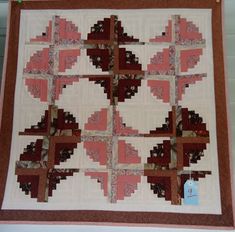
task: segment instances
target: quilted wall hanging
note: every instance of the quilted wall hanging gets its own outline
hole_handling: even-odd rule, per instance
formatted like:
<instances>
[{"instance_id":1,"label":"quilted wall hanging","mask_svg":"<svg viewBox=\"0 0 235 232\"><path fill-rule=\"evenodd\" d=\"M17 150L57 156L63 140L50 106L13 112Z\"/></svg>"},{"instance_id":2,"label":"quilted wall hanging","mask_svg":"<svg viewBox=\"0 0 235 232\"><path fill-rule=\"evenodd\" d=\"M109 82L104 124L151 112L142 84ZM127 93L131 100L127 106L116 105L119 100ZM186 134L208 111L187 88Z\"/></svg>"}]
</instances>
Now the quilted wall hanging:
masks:
<instances>
[{"instance_id":1,"label":"quilted wall hanging","mask_svg":"<svg viewBox=\"0 0 235 232\"><path fill-rule=\"evenodd\" d=\"M230 175L229 146L222 40L222 29L221 2L216 0L134 1L102 1L83 0L78 2L72 1L27 1L20 3L12 1L10 5L8 43L2 94L1 153L0 159L1 163L0 197L1 203L0 220L17 222L100 223L147 225L215 226L219 228L234 226Z\"/></svg>"}]
</instances>

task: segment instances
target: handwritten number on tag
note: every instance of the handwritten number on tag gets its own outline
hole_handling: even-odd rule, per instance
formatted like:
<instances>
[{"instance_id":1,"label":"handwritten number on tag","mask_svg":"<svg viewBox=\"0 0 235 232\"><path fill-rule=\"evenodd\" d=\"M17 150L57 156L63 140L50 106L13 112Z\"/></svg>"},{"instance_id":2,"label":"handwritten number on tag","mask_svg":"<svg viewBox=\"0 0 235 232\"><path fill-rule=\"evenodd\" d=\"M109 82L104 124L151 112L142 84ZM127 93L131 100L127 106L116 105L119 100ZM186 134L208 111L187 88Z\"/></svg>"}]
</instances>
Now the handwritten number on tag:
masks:
<instances>
[{"instance_id":1,"label":"handwritten number on tag","mask_svg":"<svg viewBox=\"0 0 235 232\"><path fill-rule=\"evenodd\" d=\"M187 205L198 205L199 203L198 183L192 180L187 180L184 185L184 204Z\"/></svg>"}]
</instances>

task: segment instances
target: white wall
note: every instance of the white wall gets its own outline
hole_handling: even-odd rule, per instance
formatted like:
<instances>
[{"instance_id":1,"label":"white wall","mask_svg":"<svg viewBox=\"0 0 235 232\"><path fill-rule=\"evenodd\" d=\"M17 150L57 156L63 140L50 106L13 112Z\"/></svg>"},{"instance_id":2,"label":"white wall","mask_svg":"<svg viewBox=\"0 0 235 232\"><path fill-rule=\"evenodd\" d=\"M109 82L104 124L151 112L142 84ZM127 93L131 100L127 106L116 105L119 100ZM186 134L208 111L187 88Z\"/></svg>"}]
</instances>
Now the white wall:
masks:
<instances>
[{"instance_id":1,"label":"white wall","mask_svg":"<svg viewBox=\"0 0 235 232\"><path fill-rule=\"evenodd\" d=\"M7 14L8 8L7 10L8 5L7 3L0 0L0 78L2 75L2 68L4 52L5 39L6 31L6 26Z\"/></svg>"},{"instance_id":2,"label":"white wall","mask_svg":"<svg viewBox=\"0 0 235 232\"><path fill-rule=\"evenodd\" d=\"M231 122L231 127L233 138L230 143L234 143L235 133L235 0L225 0L225 34L226 48L227 68L228 74L229 94L229 98ZM109 232L109 231L118 232L122 231L125 232L145 232L143 231L154 232L172 232L170 231L179 232L198 232L202 230L179 229L148 228L124 227L90 226L77 226L67 225L63 226L53 225L48 226L40 225L0 225L0 232L9 232L13 231L22 232L29 232L33 231L38 232L44 231L57 232L63 232L67 231L72 232L76 231L83 232L98 232L96 231ZM0 1L0 74L2 69L1 70L4 49L3 51L5 36L5 29L7 9L7 5L6 1ZM233 148L233 166L235 170L235 145ZM235 178L235 171L234 173L234 180ZM204 231L211 231L209 230L203 230Z\"/></svg>"},{"instance_id":3,"label":"white wall","mask_svg":"<svg viewBox=\"0 0 235 232\"><path fill-rule=\"evenodd\" d=\"M226 52L227 66L227 70L229 89L229 96L230 112L231 124L232 138L231 143L234 144L233 147L233 169L235 169L235 146L234 142L235 136L235 1L233 0L225 0L225 32ZM234 181L235 179L235 170L234 172Z\"/></svg>"}]
</instances>

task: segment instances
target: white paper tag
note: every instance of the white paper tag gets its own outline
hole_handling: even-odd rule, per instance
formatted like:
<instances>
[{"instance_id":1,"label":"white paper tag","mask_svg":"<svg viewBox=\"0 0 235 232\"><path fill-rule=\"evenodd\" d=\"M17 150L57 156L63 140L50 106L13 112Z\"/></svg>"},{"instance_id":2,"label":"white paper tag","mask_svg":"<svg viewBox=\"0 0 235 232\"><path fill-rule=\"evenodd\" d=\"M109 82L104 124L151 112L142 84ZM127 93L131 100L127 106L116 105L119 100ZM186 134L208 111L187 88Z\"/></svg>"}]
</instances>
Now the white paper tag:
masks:
<instances>
[{"instance_id":1,"label":"white paper tag","mask_svg":"<svg viewBox=\"0 0 235 232\"><path fill-rule=\"evenodd\" d=\"M184 185L184 204L187 205L198 205L199 203L198 187L198 183L190 179L191 180L187 180Z\"/></svg>"}]
</instances>

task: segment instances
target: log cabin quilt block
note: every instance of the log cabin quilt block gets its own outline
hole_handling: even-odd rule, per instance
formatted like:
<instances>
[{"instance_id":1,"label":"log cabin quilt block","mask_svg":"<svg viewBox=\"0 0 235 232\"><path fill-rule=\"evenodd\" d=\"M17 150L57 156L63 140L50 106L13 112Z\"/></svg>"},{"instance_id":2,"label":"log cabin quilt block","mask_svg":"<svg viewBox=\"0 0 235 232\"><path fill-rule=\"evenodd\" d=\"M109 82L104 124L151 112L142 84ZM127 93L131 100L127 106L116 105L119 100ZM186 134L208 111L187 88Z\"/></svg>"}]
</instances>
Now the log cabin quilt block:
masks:
<instances>
[{"instance_id":1,"label":"log cabin quilt block","mask_svg":"<svg viewBox=\"0 0 235 232\"><path fill-rule=\"evenodd\" d=\"M75 211L82 210L120 212L153 212L213 215L222 215L217 142L214 71L212 37L212 9L120 9L28 10L21 10L20 22L12 136L9 165L5 190L2 206L3 210L56 210Z\"/></svg>"}]
</instances>

